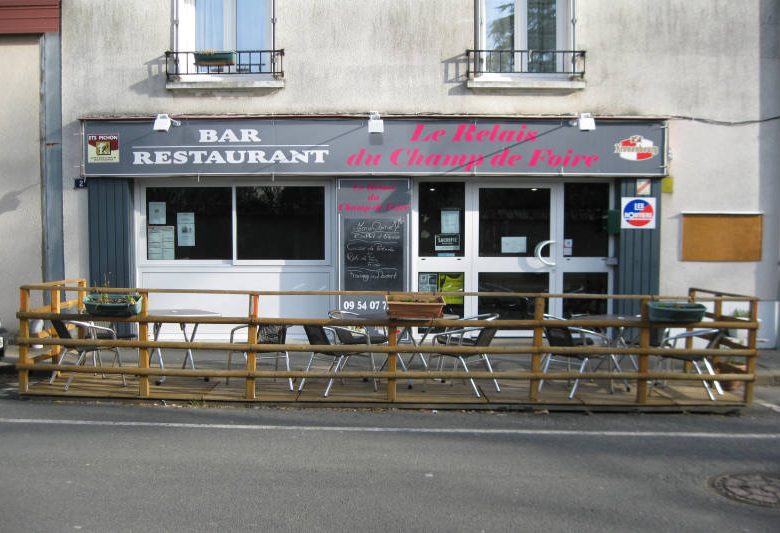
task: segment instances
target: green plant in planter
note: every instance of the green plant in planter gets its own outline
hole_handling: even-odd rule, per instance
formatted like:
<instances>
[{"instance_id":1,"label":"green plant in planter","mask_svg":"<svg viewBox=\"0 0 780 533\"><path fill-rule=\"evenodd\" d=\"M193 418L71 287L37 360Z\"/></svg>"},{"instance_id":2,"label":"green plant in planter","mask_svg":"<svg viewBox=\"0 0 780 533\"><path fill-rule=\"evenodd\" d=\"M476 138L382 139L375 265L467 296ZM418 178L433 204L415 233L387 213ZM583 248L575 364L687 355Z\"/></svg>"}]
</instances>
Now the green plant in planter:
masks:
<instances>
[{"instance_id":1,"label":"green plant in planter","mask_svg":"<svg viewBox=\"0 0 780 533\"><path fill-rule=\"evenodd\" d=\"M388 295L387 298L388 302L424 303L441 303L441 297L430 294L412 293L407 294L397 295Z\"/></svg>"},{"instance_id":2,"label":"green plant in planter","mask_svg":"<svg viewBox=\"0 0 780 533\"><path fill-rule=\"evenodd\" d=\"M231 51L221 51L210 49L199 51L194 53L194 63L197 65L208 66L212 66L235 65L235 52Z\"/></svg>"},{"instance_id":3,"label":"green plant in planter","mask_svg":"<svg viewBox=\"0 0 780 533\"><path fill-rule=\"evenodd\" d=\"M139 293L118 293L99 290L85 296L83 300L86 310L90 314L101 316L128 316L140 313L142 297ZM101 286L105 288L111 287L107 275Z\"/></svg>"}]
</instances>

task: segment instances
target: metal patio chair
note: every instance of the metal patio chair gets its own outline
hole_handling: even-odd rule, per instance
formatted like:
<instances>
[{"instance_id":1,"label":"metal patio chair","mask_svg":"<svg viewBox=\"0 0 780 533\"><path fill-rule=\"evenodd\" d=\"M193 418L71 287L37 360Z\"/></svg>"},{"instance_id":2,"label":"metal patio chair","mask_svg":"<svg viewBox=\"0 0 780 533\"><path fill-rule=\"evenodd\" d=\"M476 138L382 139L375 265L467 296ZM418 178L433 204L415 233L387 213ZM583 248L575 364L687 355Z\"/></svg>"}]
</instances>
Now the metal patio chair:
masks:
<instances>
[{"instance_id":1,"label":"metal patio chair","mask_svg":"<svg viewBox=\"0 0 780 533\"><path fill-rule=\"evenodd\" d=\"M490 345L498 330L496 327L464 327L466 328L452 329L439 333L433 335L432 342L434 345L480 347L486 347ZM438 354L443 357L450 357L455 358L455 368L459 361L466 373L470 371L466 361L469 357L479 357L482 363L484 363L490 373L493 373L493 367L487 353L460 354L461 353L443 353ZM481 397L479 390L473 378L468 379L477 398ZM494 377L493 382L497 392L502 391L498 382Z\"/></svg>"},{"instance_id":2,"label":"metal patio chair","mask_svg":"<svg viewBox=\"0 0 780 533\"><path fill-rule=\"evenodd\" d=\"M68 325L73 325L85 332L87 338L94 340L102 339L117 340L116 332L111 328L97 325L90 321L60 320L52 320L52 324L58 337L64 340L74 340ZM101 351L110 351L114 353L112 365L122 366L120 352L118 346L110 347L78 346L65 346L59 356L56 364L61 365L67 355L74 355L76 359L75 366L85 365L88 353L92 355L92 363L94 367L102 366ZM71 374L65 384L64 390L68 390L76 374ZM53 384L57 376L57 371L53 371L48 384ZM127 385L126 376L122 374L123 387Z\"/></svg>"},{"instance_id":3,"label":"metal patio chair","mask_svg":"<svg viewBox=\"0 0 780 533\"><path fill-rule=\"evenodd\" d=\"M355 342L348 342L342 344L368 344L365 334L344 328L338 327L311 325L305 325L303 327L310 345L340 345L339 339L348 339ZM311 355L305 370L309 371L315 358L320 357L331 361L328 370L341 371L353 355L368 355L364 353L342 352L322 352L312 351ZM330 377L323 396L328 396L335 379ZM302 391L305 384L306 378L302 378L297 391ZM370 357L372 372L377 370L373 357ZM374 380L374 390L378 390L377 380ZM356 342L360 338L363 342Z\"/></svg>"},{"instance_id":4,"label":"metal patio chair","mask_svg":"<svg viewBox=\"0 0 780 533\"><path fill-rule=\"evenodd\" d=\"M605 334L579 327L569 326L546 326L543 331L550 347L558 347L610 346L610 338ZM608 359L620 371L620 365L614 355L584 353L546 354L543 359L542 366L542 372L546 374L551 364L555 362L570 364L572 360L579 361L578 373L584 373L590 361L595 358ZM576 378L570 389L568 398L573 399L581 379ZM541 378L537 389L541 392L545 380ZM561 320L560 319L546 314L546 318Z\"/></svg>"},{"instance_id":5,"label":"metal patio chair","mask_svg":"<svg viewBox=\"0 0 780 533\"><path fill-rule=\"evenodd\" d=\"M258 328L258 343L263 344L278 344L282 345L286 343L286 337L288 326L284 325L262 324ZM269 351L257 352L257 360L268 359L274 359L275 363L274 369L278 371L279 359L285 360L285 367L288 372L291 369L290 364L289 352L285 350ZM230 370L232 366L232 357L234 353L242 353L245 363L247 358L247 352L235 350L228 352L227 365L227 369ZM232 329L230 335L230 343L235 342L235 336L237 332L243 329L248 329L248 325L240 325ZM288 377L289 390L294 391L293 379ZM225 383L229 385L229 378L226 378Z\"/></svg>"}]
</instances>

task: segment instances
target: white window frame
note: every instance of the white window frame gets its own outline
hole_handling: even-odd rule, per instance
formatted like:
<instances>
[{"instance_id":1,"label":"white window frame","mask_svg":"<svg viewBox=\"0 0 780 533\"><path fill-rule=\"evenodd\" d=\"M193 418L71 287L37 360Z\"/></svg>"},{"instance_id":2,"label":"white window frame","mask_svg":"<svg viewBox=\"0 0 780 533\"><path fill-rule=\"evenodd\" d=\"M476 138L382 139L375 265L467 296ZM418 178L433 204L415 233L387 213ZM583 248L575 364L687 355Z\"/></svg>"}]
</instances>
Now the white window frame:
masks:
<instances>
[{"instance_id":1,"label":"white window frame","mask_svg":"<svg viewBox=\"0 0 780 533\"><path fill-rule=\"evenodd\" d=\"M176 51L196 51L196 24L196 17L195 0L176 0L177 11L175 15L176 33ZM236 16L236 5L235 0L226 0L224 7L224 33L223 50L234 50L236 46L236 28L234 23ZM274 0L264 0L267 5L267 11L271 16L268 25L268 36L267 49L273 48L273 34Z\"/></svg>"},{"instance_id":2,"label":"white window frame","mask_svg":"<svg viewBox=\"0 0 780 533\"><path fill-rule=\"evenodd\" d=\"M284 80L274 78L272 73L232 73L228 75L210 72L199 74L190 74L179 80L169 81L165 84L167 89L222 90L260 89L279 88L284 87ZM174 4L175 8L174 17L174 52L196 52L196 20L195 0L176 0ZM231 0L226 5L226 16L224 20L224 50L235 50L236 31L234 23L235 19L235 0ZM265 0L267 4L267 11L269 15L267 49L272 50L276 48L275 37L275 0ZM186 60L182 67L183 72L197 72L193 55L188 54Z\"/></svg>"},{"instance_id":3,"label":"white window frame","mask_svg":"<svg viewBox=\"0 0 780 533\"><path fill-rule=\"evenodd\" d=\"M525 55L518 54L515 64L521 71L510 73L481 73L467 83L468 87L474 89L502 89L506 88L551 89L582 89L586 86L583 80L571 78L571 73L564 72L550 73L533 73L521 72L527 68L527 59ZM573 20L576 12L576 0L556 0L556 50L575 50L575 32ZM528 0L515 0L514 42L515 50L528 50L527 20ZM485 0L477 0L476 5L477 26L476 49L487 50L487 26ZM563 71L565 64L570 58L563 54L556 56L557 70ZM487 61L485 56L477 60Z\"/></svg>"},{"instance_id":4,"label":"white window frame","mask_svg":"<svg viewBox=\"0 0 780 533\"><path fill-rule=\"evenodd\" d=\"M136 212L137 262L139 267L176 266L196 267L221 265L225 267L238 266L316 266L329 267L333 265L334 231L334 186L332 180L317 180L291 179L283 181L261 178L250 181L224 176L215 179L201 178L197 180L163 179L140 180L136 185L136 197L140 199ZM324 257L320 259L307 260L277 259L271 260L237 259L236 187L246 187L250 186L297 186L320 187L324 188ZM166 260L149 260L147 256L148 247L147 238L148 219L146 209L146 189L160 187L195 188L218 187L231 188L232 207L231 218L232 258L221 259L184 260L180 259Z\"/></svg>"}]
</instances>

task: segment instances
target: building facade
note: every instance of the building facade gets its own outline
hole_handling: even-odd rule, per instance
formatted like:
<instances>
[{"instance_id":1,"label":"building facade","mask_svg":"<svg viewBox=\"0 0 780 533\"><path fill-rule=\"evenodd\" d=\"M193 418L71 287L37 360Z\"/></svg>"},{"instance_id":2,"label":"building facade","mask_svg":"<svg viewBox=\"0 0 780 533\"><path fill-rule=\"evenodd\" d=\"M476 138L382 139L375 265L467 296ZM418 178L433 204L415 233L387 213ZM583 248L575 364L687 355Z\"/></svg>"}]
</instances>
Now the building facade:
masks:
<instances>
[{"instance_id":1,"label":"building facade","mask_svg":"<svg viewBox=\"0 0 780 533\"><path fill-rule=\"evenodd\" d=\"M66 0L62 2L62 192L65 276L121 286L288 290L430 290L682 294L694 286L762 297L762 337L775 343L778 291L779 120L778 1L681 1L472 0L291 2L284 0ZM322 316L331 308L372 309L376 299L302 298L296 301L267 299L261 315ZM449 297L449 311L465 316L492 309L511 319L518 312L509 301ZM550 309L553 314L606 311L586 302ZM224 300L217 312L244 315L244 303ZM204 335L225 335L215 328Z\"/></svg>"},{"instance_id":2,"label":"building facade","mask_svg":"<svg viewBox=\"0 0 780 533\"><path fill-rule=\"evenodd\" d=\"M0 326L8 330L2 340L8 342L19 328L15 316L19 304L18 287L33 280L60 279L64 276L62 217L62 186L60 126L61 121L59 72L60 44L59 28L60 18L59 0L2 0L0 4L0 57L8 74L0 80L0 151L2 158L0 169L0 241L4 250L0 257Z\"/></svg>"}]
</instances>

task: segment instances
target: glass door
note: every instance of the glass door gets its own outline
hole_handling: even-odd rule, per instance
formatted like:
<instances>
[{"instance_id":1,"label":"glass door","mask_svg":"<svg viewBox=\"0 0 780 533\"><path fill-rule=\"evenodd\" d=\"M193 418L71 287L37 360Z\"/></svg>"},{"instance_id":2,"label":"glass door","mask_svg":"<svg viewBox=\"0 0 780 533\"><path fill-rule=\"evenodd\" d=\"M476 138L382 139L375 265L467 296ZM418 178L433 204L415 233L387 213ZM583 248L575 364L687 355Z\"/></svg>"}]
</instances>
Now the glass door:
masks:
<instances>
[{"instance_id":1,"label":"glass door","mask_svg":"<svg viewBox=\"0 0 780 533\"><path fill-rule=\"evenodd\" d=\"M475 210L474 234L478 244L473 264L476 287L479 292L555 292L558 280L554 275L556 263L557 238L560 223L559 208L560 185L532 185L478 184L472 194ZM531 312L525 299L493 298L483 296L478 298L477 313L498 313L502 319L524 319Z\"/></svg>"},{"instance_id":2,"label":"glass door","mask_svg":"<svg viewBox=\"0 0 780 533\"><path fill-rule=\"evenodd\" d=\"M590 182L555 183L509 183L505 181L472 183L427 181L417 183L417 215L413 234L417 236L417 257L414 263L415 289L422 291L565 293L607 294L611 285L612 267L608 261L613 247L606 225L610 201L610 184ZM445 313L462 316L496 312L504 319L524 319L532 312L526 300L485 296L467 299L449 296ZM576 314L600 314L608 312L605 300L555 299L546 311L557 316L570 316Z\"/></svg>"},{"instance_id":3,"label":"glass door","mask_svg":"<svg viewBox=\"0 0 780 533\"><path fill-rule=\"evenodd\" d=\"M417 239L416 281L418 291L445 292L462 292L467 289L467 278L471 272L468 266L472 243L467 229L468 219L466 209L466 183L460 182L429 181L431 182L418 182L416 231ZM448 295L445 299L447 304L444 310L445 314L461 317L470 315L465 308L467 304L462 297Z\"/></svg>"}]
</instances>

